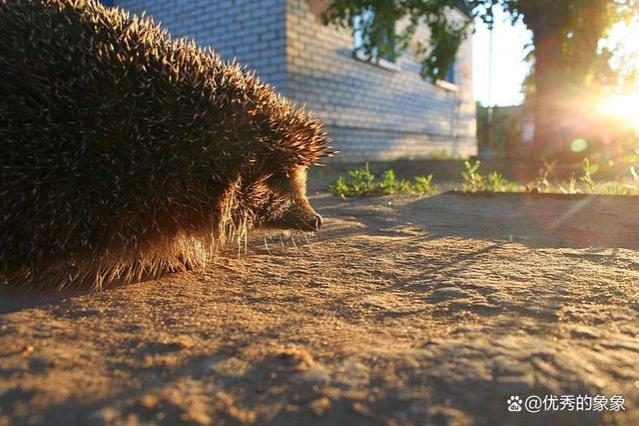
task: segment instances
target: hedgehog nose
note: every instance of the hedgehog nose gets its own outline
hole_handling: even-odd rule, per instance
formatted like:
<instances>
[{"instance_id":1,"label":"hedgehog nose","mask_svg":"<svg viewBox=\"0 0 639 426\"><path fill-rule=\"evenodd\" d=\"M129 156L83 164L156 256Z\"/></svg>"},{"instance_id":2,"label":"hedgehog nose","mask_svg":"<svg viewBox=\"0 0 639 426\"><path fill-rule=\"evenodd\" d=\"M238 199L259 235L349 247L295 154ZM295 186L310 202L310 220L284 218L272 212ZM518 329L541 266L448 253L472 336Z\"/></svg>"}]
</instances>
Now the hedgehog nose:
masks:
<instances>
[{"instance_id":1,"label":"hedgehog nose","mask_svg":"<svg viewBox=\"0 0 639 426\"><path fill-rule=\"evenodd\" d=\"M321 215L317 214L315 216L314 225L314 229L315 231L319 231L322 225L323 221L323 219Z\"/></svg>"}]
</instances>

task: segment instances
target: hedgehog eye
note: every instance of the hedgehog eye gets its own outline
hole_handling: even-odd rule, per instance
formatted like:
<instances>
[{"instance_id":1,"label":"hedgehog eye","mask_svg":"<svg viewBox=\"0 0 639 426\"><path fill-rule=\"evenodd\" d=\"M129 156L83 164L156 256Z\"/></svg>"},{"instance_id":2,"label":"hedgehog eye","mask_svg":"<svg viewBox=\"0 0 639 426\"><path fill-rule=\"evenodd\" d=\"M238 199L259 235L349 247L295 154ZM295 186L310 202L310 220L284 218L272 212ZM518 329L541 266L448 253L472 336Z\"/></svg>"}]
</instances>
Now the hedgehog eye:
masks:
<instances>
[{"instance_id":1,"label":"hedgehog eye","mask_svg":"<svg viewBox=\"0 0 639 426\"><path fill-rule=\"evenodd\" d=\"M273 173L269 179L269 180L274 181L287 180L291 178L291 174L288 170L284 169L285 170L280 170Z\"/></svg>"},{"instance_id":2,"label":"hedgehog eye","mask_svg":"<svg viewBox=\"0 0 639 426\"><path fill-rule=\"evenodd\" d=\"M272 185L279 185L283 182L287 180L288 178L285 173L281 172L276 172L271 175L271 176L267 178L267 182Z\"/></svg>"}]
</instances>

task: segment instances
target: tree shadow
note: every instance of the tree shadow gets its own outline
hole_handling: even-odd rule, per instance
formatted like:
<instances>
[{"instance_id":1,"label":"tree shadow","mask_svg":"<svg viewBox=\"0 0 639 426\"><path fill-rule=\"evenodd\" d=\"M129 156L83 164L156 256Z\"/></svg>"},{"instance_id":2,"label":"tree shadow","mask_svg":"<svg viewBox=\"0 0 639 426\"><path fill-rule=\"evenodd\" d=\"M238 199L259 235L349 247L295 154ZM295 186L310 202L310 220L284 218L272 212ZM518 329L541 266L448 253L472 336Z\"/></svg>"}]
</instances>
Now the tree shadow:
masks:
<instances>
[{"instance_id":1,"label":"tree shadow","mask_svg":"<svg viewBox=\"0 0 639 426\"><path fill-rule=\"evenodd\" d=\"M321 241L341 239L351 242L352 237L386 237L375 240L364 240L361 255L374 258L396 252L419 257L424 242L441 239L459 238L466 241L464 247L446 257L430 256L424 258L422 270L408 279L404 276L394 276L393 271L381 270L377 272L396 283L371 291L370 296L409 293L426 302L430 308L414 311L398 312L382 308L373 311L373 315L382 323L386 318L426 315L449 317L458 313L470 312L481 317L493 316L511 308L517 315L528 316L549 326L560 320L563 298L547 297L545 287L531 289L536 304L531 306L523 301L503 306L503 295L490 293L497 291L489 286L475 286L471 283L449 284L447 278L472 269L479 263L488 261L492 253L511 244L522 245L532 250L558 248L576 251L561 250L558 255L581 261L609 267L613 265L634 271L639 270L639 263L625 249L639 249L639 229L636 225L636 213L639 209L639 197L600 195L533 194L513 193L485 194L468 194L449 192L426 198L398 200L392 197L371 198L345 201L332 197L314 200L329 223L331 217L344 218L357 226L337 226L321 236ZM349 295L334 301L334 311L348 319L362 314L343 307L355 303L361 295ZM451 284L455 289L440 289ZM477 249L469 249L476 240Z\"/></svg>"},{"instance_id":2,"label":"tree shadow","mask_svg":"<svg viewBox=\"0 0 639 426\"><path fill-rule=\"evenodd\" d=\"M346 229L329 232L327 237L342 237L364 232L374 235L384 235L384 228L389 228L388 236L408 226L430 235L499 241L517 242L532 248L618 248L639 249L639 229L636 225L639 208L639 197L631 196L506 193L489 193L467 194L455 192L447 192L441 194L404 203L388 212L376 213L386 203L392 202L392 198L387 197L342 201L338 199L322 198L315 201L321 211L328 217L354 217L364 226L359 229Z\"/></svg>"}]
</instances>

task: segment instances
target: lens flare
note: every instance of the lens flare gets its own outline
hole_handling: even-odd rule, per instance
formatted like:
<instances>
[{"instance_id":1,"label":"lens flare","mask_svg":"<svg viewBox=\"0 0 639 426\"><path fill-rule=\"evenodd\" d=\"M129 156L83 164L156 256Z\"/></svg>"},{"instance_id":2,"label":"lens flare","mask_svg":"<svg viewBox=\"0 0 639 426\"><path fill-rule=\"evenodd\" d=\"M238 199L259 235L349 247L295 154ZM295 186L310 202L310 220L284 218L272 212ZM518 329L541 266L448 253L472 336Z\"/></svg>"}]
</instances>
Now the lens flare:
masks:
<instances>
[{"instance_id":1,"label":"lens flare","mask_svg":"<svg viewBox=\"0 0 639 426\"><path fill-rule=\"evenodd\" d=\"M601 114L612 119L618 120L623 125L632 128L639 136L639 93L632 93L630 94L616 94L610 95L602 99L599 105L599 110Z\"/></svg>"}]
</instances>

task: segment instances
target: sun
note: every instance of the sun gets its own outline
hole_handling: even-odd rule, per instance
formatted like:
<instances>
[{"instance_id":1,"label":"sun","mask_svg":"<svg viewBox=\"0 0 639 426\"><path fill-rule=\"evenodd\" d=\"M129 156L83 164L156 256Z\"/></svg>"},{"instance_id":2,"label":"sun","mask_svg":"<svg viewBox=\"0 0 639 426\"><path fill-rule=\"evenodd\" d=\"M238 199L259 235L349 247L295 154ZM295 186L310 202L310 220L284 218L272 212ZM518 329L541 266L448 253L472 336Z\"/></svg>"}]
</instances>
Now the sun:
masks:
<instances>
[{"instance_id":1,"label":"sun","mask_svg":"<svg viewBox=\"0 0 639 426\"><path fill-rule=\"evenodd\" d=\"M599 102L599 112L604 116L620 122L624 127L628 127L635 130L635 134L639 135L639 91L636 92L623 94L612 94L605 97Z\"/></svg>"},{"instance_id":2,"label":"sun","mask_svg":"<svg viewBox=\"0 0 639 426\"><path fill-rule=\"evenodd\" d=\"M617 87L608 87L609 92L595 99L595 104L600 115L610 123L619 126L619 130L633 130L639 137L639 81L625 81L621 77ZM609 32L607 38L603 40L602 46L610 49L615 52L609 64L623 76L633 75L639 68L639 19L636 18L629 22L620 22L614 25Z\"/></svg>"}]
</instances>

